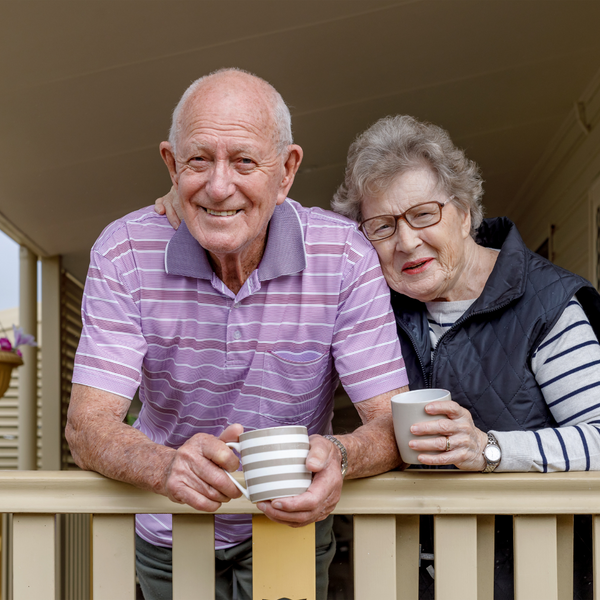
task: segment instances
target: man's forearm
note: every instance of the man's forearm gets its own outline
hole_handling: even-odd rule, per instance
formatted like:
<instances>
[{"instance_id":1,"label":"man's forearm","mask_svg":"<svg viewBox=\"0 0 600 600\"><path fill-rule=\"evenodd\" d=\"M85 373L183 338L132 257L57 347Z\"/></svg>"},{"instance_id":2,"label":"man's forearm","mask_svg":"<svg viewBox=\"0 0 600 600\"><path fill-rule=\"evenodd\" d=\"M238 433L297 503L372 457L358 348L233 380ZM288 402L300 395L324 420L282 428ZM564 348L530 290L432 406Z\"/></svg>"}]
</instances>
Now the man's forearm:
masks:
<instances>
[{"instance_id":1,"label":"man's forearm","mask_svg":"<svg viewBox=\"0 0 600 600\"><path fill-rule=\"evenodd\" d=\"M346 448L348 456L348 468L345 479L366 477L379 474L393 469L402 463L398 450L394 434L392 418L391 414L378 416L350 434L336 436Z\"/></svg>"},{"instance_id":2,"label":"man's forearm","mask_svg":"<svg viewBox=\"0 0 600 600\"><path fill-rule=\"evenodd\" d=\"M407 385L356 404L354 404L361 418L363 425L350 434L337 436L346 448L348 456L348 467L345 478L357 478L375 475L391 470L402 464L395 438L391 408L391 399L394 395L409 390Z\"/></svg>"},{"instance_id":3,"label":"man's forearm","mask_svg":"<svg viewBox=\"0 0 600 600\"><path fill-rule=\"evenodd\" d=\"M95 400L106 402L106 392L76 385L71 403L66 431L66 435L76 464L84 469L96 471L108 477L135 485L141 488L164 494L165 475L171 464L175 450L155 443L140 431L120 421L122 413L128 402L112 395L110 405L101 413L88 410L89 406L98 406ZM96 400L94 394L99 396Z\"/></svg>"}]
</instances>

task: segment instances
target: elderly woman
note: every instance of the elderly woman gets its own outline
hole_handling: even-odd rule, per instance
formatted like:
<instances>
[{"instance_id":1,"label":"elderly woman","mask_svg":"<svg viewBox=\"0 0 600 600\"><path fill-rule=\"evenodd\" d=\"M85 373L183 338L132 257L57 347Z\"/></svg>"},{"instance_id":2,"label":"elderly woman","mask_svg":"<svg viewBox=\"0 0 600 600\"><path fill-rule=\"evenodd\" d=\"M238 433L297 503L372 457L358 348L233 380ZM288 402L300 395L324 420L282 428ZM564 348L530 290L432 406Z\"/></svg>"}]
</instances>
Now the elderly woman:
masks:
<instances>
[{"instance_id":1,"label":"elderly woman","mask_svg":"<svg viewBox=\"0 0 600 600\"><path fill-rule=\"evenodd\" d=\"M444 419L413 425L413 434L437 436L410 443L415 450L425 452L418 459L426 465L452 465L469 471L542 471L595 470L600 468L600 297L587 280L560 268L527 249L513 223L504 217L482 221L482 183L477 166L455 147L446 131L408 116L384 117L358 137L349 149L345 179L331 203L334 210L360 223L360 229L376 248L391 296L411 388L441 387L451 391L452 401L431 403L426 412L445 415ZM503 577L497 573L496 598L512 598L510 568ZM511 523L499 523L498 537L510 538Z\"/></svg>"}]
</instances>

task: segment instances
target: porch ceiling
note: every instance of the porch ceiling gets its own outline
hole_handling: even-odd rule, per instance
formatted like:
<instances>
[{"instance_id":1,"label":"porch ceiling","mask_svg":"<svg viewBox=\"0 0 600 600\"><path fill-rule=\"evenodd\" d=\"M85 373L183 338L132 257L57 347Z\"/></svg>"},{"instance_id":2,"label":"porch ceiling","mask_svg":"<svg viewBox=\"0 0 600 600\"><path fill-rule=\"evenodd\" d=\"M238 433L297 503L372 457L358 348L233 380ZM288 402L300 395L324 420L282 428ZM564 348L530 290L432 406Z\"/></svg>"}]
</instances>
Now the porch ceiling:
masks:
<instances>
[{"instance_id":1,"label":"porch ceiling","mask_svg":"<svg viewBox=\"0 0 600 600\"><path fill-rule=\"evenodd\" d=\"M296 140L305 148L305 161L290 195L305 204L326 206L342 177L347 147L355 135L384 114L408 113L444 126L484 171L487 215L501 215L600 66L600 3L595 0L403 0L232 0L12 1L0 0L0 226L22 241L28 239L46 255L63 254L66 267L83 280L92 243L107 222L153 201L170 187L157 147L167 135L171 110L185 87L196 77L223 66L237 66L253 71L273 83L291 106Z\"/></svg>"}]
</instances>

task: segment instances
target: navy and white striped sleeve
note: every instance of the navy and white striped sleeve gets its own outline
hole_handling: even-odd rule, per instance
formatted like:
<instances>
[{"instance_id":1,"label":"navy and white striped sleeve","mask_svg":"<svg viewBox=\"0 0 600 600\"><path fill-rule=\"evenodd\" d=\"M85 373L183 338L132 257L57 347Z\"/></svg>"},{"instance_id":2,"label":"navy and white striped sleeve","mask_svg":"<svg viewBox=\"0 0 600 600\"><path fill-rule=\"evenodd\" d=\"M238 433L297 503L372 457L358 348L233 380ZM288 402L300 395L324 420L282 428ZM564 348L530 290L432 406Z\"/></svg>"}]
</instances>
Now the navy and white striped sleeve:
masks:
<instances>
[{"instance_id":1,"label":"navy and white striped sleeve","mask_svg":"<svg viewBox=\"0 0 600 600\"><path fill-rule=\"evenodd\" d=\"M532 471L547 472L577 470L600 470L600 345L588 320L579 302L573 297L552 330L540 345L532 359L532 370L550 410L559 426L531 432L494 432L499 442L503 456L497 471Z\"/></svg>"}]
</instances>

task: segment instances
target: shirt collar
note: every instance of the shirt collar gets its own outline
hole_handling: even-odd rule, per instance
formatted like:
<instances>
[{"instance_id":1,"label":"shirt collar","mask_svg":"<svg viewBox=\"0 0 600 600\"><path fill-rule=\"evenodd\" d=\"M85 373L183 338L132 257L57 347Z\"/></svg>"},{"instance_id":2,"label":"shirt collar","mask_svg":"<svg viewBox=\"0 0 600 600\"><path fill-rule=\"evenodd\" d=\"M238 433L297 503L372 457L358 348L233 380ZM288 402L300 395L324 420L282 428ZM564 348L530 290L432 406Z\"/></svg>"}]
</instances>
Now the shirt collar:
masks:
<instances>
[{"instance_id":1,"label":"shirt collar","mask_svg":"<svg viewBox=\"0 0 600 600\"><path fill-rule=\"evenodd\" d=\"M294 207L287 201L277 206L270 221L266 246L264 254L258 268L258 275L260 282L302 271L306 266L306 257L301 223ZM213 271L205 251L192 235L183 221L167 245L165 259L165 266L167 274L212 280Z\"/></svg>"}]
</instances>

